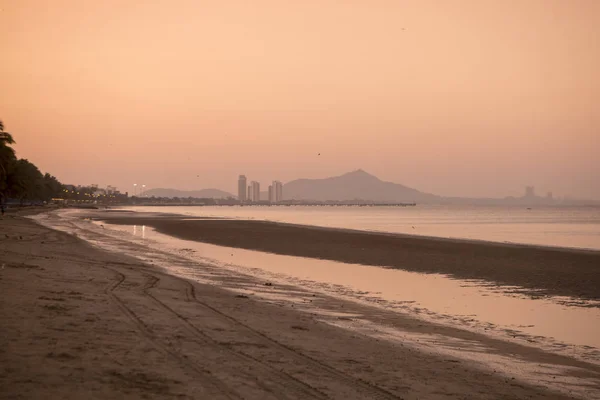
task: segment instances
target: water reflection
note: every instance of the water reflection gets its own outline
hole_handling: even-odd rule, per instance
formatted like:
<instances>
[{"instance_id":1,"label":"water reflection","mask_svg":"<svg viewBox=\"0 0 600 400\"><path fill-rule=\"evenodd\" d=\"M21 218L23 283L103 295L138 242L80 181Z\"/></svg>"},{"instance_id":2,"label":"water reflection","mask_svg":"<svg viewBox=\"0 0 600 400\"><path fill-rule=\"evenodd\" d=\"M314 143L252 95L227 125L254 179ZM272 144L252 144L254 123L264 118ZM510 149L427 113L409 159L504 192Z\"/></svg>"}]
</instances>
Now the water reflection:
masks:
<instances>
[{"instance_id":1,"label":"water reflection","mask_svg":"<svg viewBox=\"0 0 600 400\"><path fill-rule=\"evenodd\" d=\"M480 283L455 280L439 274L422 274L395 269L273 254L177 239L157 232L149 228L147 240L152 242L153 246L198 260L213 260L222 267L271 279L279 279L328 292L380 303L384 302L401 311L417 314L423 317L443 317L458 324L494 327L498 331L504 331L514 337L520 332L533 337L542 336L566 343L600 348L600 308L569 307L548 299L532 299L514 295L508 295L502 291L480 286ZM111 226L112 229L130 231L128 227ZM145 239L145 227L142 227L141 237ZM134 226L134 236L138 229ZM171 271L176 274L180 271Z\"/></svg>"},{"instance_id":2,"label":"water reflection","mask_svg":"<svg viewBox=\"0 0 600 400\"><path fill-rule=\"evenodd\" d=\"M145 239L145 232L146 230L145 225L142 225L141 230L141 235L142 239ZM133 225L133 234L134 236L138 236L137 229L137 225Z\"/></svg>"}]
</instances>

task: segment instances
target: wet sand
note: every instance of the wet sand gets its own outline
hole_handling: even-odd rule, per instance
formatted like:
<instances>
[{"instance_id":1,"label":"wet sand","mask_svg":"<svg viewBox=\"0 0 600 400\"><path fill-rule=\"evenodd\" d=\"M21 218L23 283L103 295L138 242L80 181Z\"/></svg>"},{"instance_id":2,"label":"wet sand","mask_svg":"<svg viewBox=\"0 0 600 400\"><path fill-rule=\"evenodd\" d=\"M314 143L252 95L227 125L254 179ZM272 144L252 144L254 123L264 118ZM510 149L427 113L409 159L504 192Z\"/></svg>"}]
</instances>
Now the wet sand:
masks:
<instances>
[{"instance_id":1,"label":"wet sand","mask_svg":"<svg viewBox=\"0 0 600 400\"><path fill-rule=\"evenodd\" d=\"M543 295L568 296L590 300L600 300L600 252L581 250L448 239L336 229L257 221L188 218L174 215L122 212L95 213L89 215L113 224L150 226L162 233L183 239L199 241L219 245L296 256L318 258L350 263L400 268L408 271L445 274L462 279L482 279L494 284L523 287L533 296Z\"/></svg>"},{"instance_id":2,"label":"wet sand","mask_svg":"<svg viewBox=\"0 0 600 400\"><path fill-rule=\"evenodd\" d=\"M442 323L496 336L527 343L564 354L578 354L587 359L595 359L600 365L600 307L589 307L590 302L555 297L533 298L515 293L515 289L485 285L478 282L455 279L439 274L425 274L393 268L385 268L327 260L292 256L221 246L200 242L180 239L159 233L150 227L117 225L80 220L62 215L84 230L97 230L106 235L143 245L149 249L169 252L204 265L211 265L223 272L251 275L259 279L280 284L290 284L329 295L376 306L436 323ZM193 270L190 278L180 270L166 266L170 273L194 280L197 275ZM157 261L150 251L144 254L137 254L145 260Z\"/></svg>"},{"instance_id":3,"label":"wet sand","mask_svg":"<svg viewBox=\"0 0 600 400\"><path fill-rule=\"evenodd\" d=\"M334 326L320 317L277 304L253 299L215 286L184 280L134 258L94 247L75 236L52 230L22 218L0 219L0 280L2 333L0 337L0 398L196 398L296 399L317 398L349 399L548 398L554 399L573 398L547 389L553 378L549 376L536 385L525 384L517 371L495 372L457 358L426 353L409 346ZM489 350L547 365L560 364L576 376L599 377L599 367L513 344L490 340L485 343ZM442 335L453 330L417 320L395 316L395 329ZM332 310L352 310L353 304L320 295L316 300ZM222 275L218 278L238 286L244 277ZM486 339L464 331L462 340L469 343ZM88 239L100 244L107 238L90 230ZM202 272L202 265L190 265L190 261L169 259ZM585 398L594 398L598 385L585 389ZM384 319L384 314L365 309L363 314ZM273 288L254 281L253 286L269 290ZM461 331L454 328L457 339ZM136 245L128 244L133 252Z\"/></svg>"}]
</instances>

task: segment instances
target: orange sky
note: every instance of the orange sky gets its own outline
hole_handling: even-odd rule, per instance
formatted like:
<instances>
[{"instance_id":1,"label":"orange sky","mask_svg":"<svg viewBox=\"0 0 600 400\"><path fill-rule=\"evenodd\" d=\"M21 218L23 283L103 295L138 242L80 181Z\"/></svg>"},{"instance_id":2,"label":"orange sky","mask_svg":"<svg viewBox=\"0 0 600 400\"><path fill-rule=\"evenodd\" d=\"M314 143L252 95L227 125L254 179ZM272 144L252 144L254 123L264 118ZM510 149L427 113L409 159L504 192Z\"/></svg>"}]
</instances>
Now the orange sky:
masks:
<instances>
[{"instance_id":1,"label":"orange sky","mask_svg":"<svg viewBox=\"0 0 600 400\"><path fill-rule=\"evenodd\" d=\"M520 195L529 183L541 191L600 199L600 0L372 0L264 1L0 0L0 118L17 140L17 153L68 183L114 185L131 192L133 183L184 189L215 187L234 192L240 172L265 184L274 179L285 181L301 177L324 177L362 168L382 178L441 195L490 196Z\"/></svg>"}]
</instances>

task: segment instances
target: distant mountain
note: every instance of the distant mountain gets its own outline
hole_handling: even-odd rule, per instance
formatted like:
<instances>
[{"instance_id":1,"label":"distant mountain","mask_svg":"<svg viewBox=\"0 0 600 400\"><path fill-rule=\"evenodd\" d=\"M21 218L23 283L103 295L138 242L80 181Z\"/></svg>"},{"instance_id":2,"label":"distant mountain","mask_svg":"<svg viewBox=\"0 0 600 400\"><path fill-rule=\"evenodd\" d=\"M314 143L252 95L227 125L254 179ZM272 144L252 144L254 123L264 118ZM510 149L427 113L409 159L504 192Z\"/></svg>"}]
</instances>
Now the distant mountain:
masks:
<instances>
[{"instance_id":1,"label":"distant mountain","mask_svg":"<svg viewBox=\"0 0 600 400\"><path fill-rule=\"evenodd\" d=\"M439 201L440 197L430 194L421 192L415 189L399 184L383 181L361 169L339 176L322 179L298 179L285 184L283 190L285 199L326 201L327 200L349 200L358 199L382 202L434 202Z\"/></svg>"},{"instance_id":2,"label":"distant mountain","mask_svg":"<svg viewBox=\"0 0 600 400\"><path fill-rule=\"evenodd\" d=\"M153 196L158 197L166 197L171 198L175 197L186 198L190 197L197 198L220 198L235 197L235 196L227 192L217 189L204 189L192 191L185 191L173 189L157 188L145 191L138 196L151 197Z\"/></svg>"},{"instance_id":3,"label":"distant mountain","mask_svg":"<svg viewBox=\"0 0 600 400\"><path fill-rule=\"evenodd\" d=\"M554 199L551 194L543 198L532 193L519 197L493 198L475 198L445 197L423 192L400 184L384 181L360 169L339 176L321 179L298 179L284 184L283 193L284 200L325 201L345 201L360 200L378 202L388 202L434 204L491 205L537 206L544 205L593 205L600 206L600 202L595 200ZM210 198L238 198L232 194L218 189L206 189L191 191L185 191L173 189L155 188L138 195L151 197ZM264 190L261 194L261 200L268 200L268 192Z\"/></svg>"}]
</instances>

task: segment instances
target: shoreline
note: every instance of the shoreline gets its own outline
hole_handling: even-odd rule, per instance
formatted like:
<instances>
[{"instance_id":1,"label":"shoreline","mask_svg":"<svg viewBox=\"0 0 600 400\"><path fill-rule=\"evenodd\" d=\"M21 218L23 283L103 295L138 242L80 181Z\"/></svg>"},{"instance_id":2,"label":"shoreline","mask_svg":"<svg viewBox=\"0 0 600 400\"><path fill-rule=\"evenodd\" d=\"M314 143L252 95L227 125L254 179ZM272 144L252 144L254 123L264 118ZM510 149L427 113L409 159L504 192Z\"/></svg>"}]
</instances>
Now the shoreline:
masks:
<instances>
[{"instance_id":1,"label":"shoreline","mask_svg":"<svg viewBox=\"0 0 600 400\"><path fill-rule=\"evenodd\" d=\"M497 241L482 239L475 239L456 237L447 237L393 232L373 230L365 230L349 228L323 226L285 222L281 222L269 220L253 219L254 220L240 218L212 216L192 216L168 212L143 212L127 209L112 209L100 211L114 215L120 213L143 217L170 217L179 218L183 220L218 220L241 221L248 221L260 223L269 223L299 228L303 228L333 232L345 232L363 234L370 234L380 236L385 236L409 239L421 239L461 244L478 244L494 246L532 249L590 254L600 254L600 249L591 248L559 246L501 241ZM108 221L108 218L99 218L94 215L94 218L101 221Z\"/></svg>"},{"instance_id":2,"label":"shoreline","mask_svg":"<svg viewBox=\"0 0 600 400\"><path fill-rule=\"evenodd\" d=\"M123 215L115 212L109 214L99 213L85 213L87 217L117 225L147 225L162 233L178 238L219 245L293 256L323 259L348 263L396 268L414 272L444 274L458 279L481 280L497 285L522 287L525 293L536 297L548 295L573 297L585 300L600 300L600 251L445 238L303 225L251 220L189 217L182 215L153 213L127 212Z\"/></svg>"},{"instance_id":3,"label":"shoreline","mask_svg":"<svg viewBox=\"0 0 600 400\"><path fill-rule=\"evenodd\" d=\"M342 263L328 260L290 256L216 245L177 238L160 233L148 226L128 226L108 224L89 220L81 221L71 215L66 217L81 229L99 231L109 236L180 256L201 264L211 265L220 271L252 276L264 282L271 282L275 285L299 285L308 290L388 311L393 311L439 325L454 326L458 323L464 329L509 341L524 343L552 352L567 354L571 351L583 360L600 363L600 307L592 307L592 301L553 297L535 298L521 294L514 288L492 286L483 282L458 280L439 274L423 274L397 269ZM142 256L147 260L154 260L151 252ZM569 331L564 331L564 326L570 326Z\"/></svg>"},{"instance_id":4,"label":"shoreline","mask_svg":"<svg viewBox=\"0 0 600 400\"><path fill-rule=\"evenodd\" d=\"M117 212L125 212L141 214L164 215L178 216L181 217L185 216L190 219L220 219L269 222L283 224L292 226L323 229L335 231L346 231L403 237L412 238L422 238L436 240L441 240L454 241L460 243L464 242L471 243L496 244L505 246L509 246L545 249L554 249L558 250L582 252L600 253L600 245L596 247L570 246L550 244L545 244L529 242L522 242L506 240L483 239L454 236L440 236L420 234L412 232L398 232L381 230L343 227L314 225L292 222L288 222L266 219L250 219L242 217L230 216L198 216L183 214L176 211L165 212L163 211L138 211L135 206L119 206L110 211ZM153 206L138 206L146 208L153 208ZM210 208L214 206L201 206ZM574 208L582 208L578 206Z\"/></svg>"},{"instance_id":5,"label":"shoreline","mask_svg":"<svg viewBox=\"0 0 600 400\"><path fill-rule=\"evenodd\" d=\"M162 269L117 251L106 252L102 247L112 248L109 237L102 235L101 229L63 233L22 218L0 221L8 237L0 239L0 258L5 267L0 272L0 285L5 296L0 308L4 331L0 359L8 373L0 375L0 393L10 396L61 398L103 397L152 398L176 397L221 399L242 396L249 399L308 398L358 399L367 398L420 398L437 399L473 397L485 399L508 398L593 398L600 370L597 366L452 328L446 328L405 317L393 316L391 322L396 330L436 336L447 333L466 343L483 340L488 351L503 357L518 355L532 363L550 365L558 378L551 390L544 379L549 370L540 370L534 384L510 369L497 372L483 368L478 362L419 350L406 341L394 342L334 325L350 320L326 315L315 315L286 304L253 296L241 296L214 284L200 283L174 276ZM337 312L359 313L376 318L389 318L382 314L373 314L371 308L320 295L313 297L306 291L312 303ZM166 264L213 276L209 267L167 255ZM251 280L245 283L255 291L272 292L302 290L296 287L273 287ZM216 278L234 288L247 278L235 275L220 275ZM121 241L132 253L149 251L143 247ZM577 379L592 379L593 386L587 389L576 386ZM93 247L78 237L97 243Z\"/></svg>"}]
</instances>

